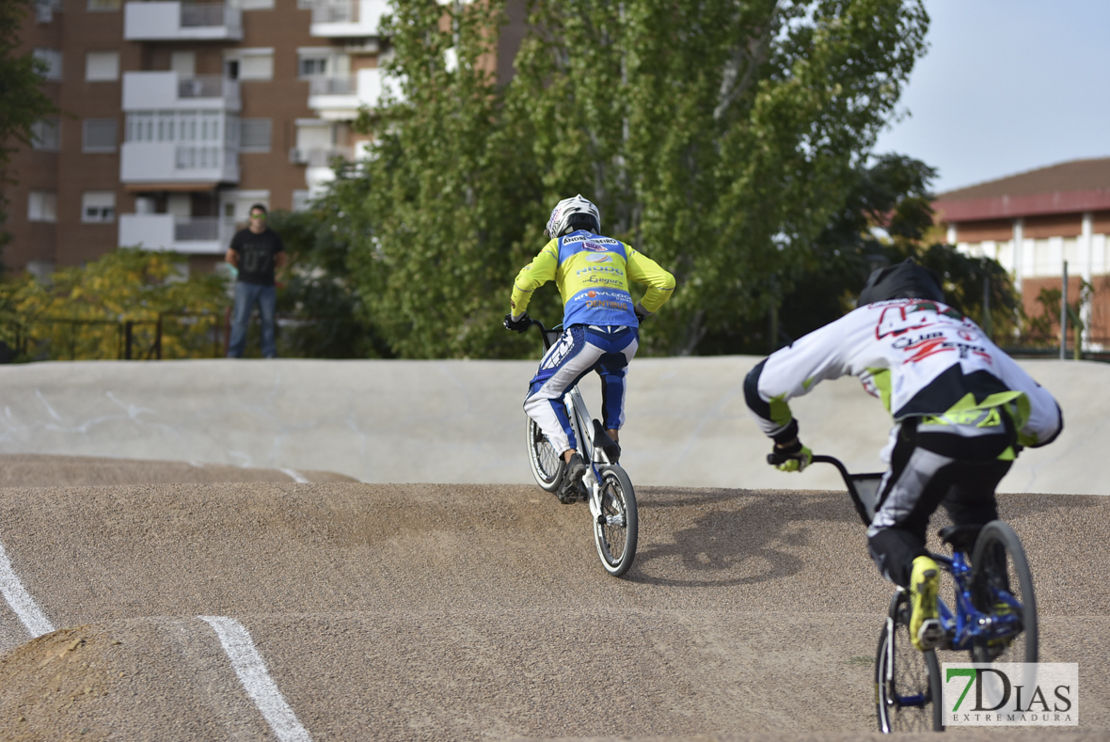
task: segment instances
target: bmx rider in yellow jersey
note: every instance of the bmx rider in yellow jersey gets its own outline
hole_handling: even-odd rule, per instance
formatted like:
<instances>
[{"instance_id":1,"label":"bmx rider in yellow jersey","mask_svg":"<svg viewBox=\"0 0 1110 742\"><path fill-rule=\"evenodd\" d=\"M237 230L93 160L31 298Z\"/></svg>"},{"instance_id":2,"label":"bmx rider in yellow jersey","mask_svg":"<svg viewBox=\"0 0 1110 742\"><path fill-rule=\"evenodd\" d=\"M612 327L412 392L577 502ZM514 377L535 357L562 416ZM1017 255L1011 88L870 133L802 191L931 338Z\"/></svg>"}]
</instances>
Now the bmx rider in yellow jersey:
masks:
<instances>
[{"instance_id":1,"label":"bmx rider in yellow jersey","mask_svg":"<svg viewBox=\"0 0 1110 742\"><path fill-rule=\"evenodd\" d=\"M590 371L596 370L602 379L602 423L615 443L624 422L625 382L629 363L637 351L639 323L669 299L675 286L674 276L624 242L600 234L601 222L598 207L580 195L560 201L553 210L544 233L551 239L531 262L520 271L515 280L511 298L511 312L505 316L504 327L522 333L531 325L526 310L534 290L554 279L564 304L563 335L547 352L531 382L524 408L568 465L558 497L562 503L572 503L584 496L580 483L587 466L579 453L563 399L564 393ZM629 289L629 281L649 286L641 302L634 305Z\"/></svg>"}]
</instances>

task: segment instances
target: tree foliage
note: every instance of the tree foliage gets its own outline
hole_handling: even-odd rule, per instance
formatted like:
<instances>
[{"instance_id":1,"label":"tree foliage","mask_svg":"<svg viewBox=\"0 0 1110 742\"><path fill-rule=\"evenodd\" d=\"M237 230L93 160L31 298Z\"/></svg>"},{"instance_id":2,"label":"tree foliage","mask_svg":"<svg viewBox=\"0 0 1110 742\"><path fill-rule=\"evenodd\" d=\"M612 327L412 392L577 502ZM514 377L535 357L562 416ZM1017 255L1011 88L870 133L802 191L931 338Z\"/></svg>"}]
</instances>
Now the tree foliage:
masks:
<instances>
[{"instance_id":1,"label":"tree foliage","mask_svg":"<svg viewBox=\"0 0 1110 742\"><path fill-rule=\"evenodd\" d=\"M599 203L605 232L627 241L675 273L678 283L673 300L644 327L643 348L660 353L704 352L703 342L762 316L781 302L813 259L813 244L841 208L882 126L889 120L911 68L922 51L928 19L920 0L703 0L695 4L658 0L534 0L529 7L529 32L515 60L516 74L509 85L499 88L488 63L502 17L497 3L440 6L427 0L397 0L387 30L395 46L394 69L404 96L362 122L377 138L373 157L364 169L346 173L330 197L357 231L350 245L352 269L366 308L394 353L405 356L514 356L533 346L498 330L514 273L542 247L547 212L558 199L580 193ZM539 293L532 313L556 317L560 310L553 288Z\"/></svg>"},{"instance_id":2,"label":"tree foliage","mask_svg":"<svg viewBox=\"0 0 1110 742\"><path fill-rule=\"evenodd\" d=\"M519 261L522 231L530 219L520 209L539 200L532 158L516 126L517 118L505 112L492 69L482 61L495 52L495 32L503 17L496 2L446 8L447 22L441 23L444 8L432 2L399 0L383 33L390 35L395 52L394 73L404 80L402 99L367 124L376 136L374 156L364 171L340 177L328 206L355 228L351 266L366 311L394 353L407 357L504 355L509 343L498 321L505 311L515 257Z\"/></svg>"},{"instance_id":3,"label":"tree foliage","mask_svg":"<svg viewBox=\"0 0 1110 742\"><path fill-rule=\"evenodd\" d=\"M791 280L794 288L785 294L778 310L778 325L774 338L768 337L771 323L766 316L734 327L728 332L712 334L705 340L706 351L764 353L789 342L841 316L854 307L856 298L872 269L911 258L940 274L948 303L975 319L998 340L1012 336L1020 316L1020 299L1006 270L994 260L971 257L937 240L929 185L936 171L919 160L892 154L876 157L873 163L856 167L842 207L835 212ZM989 318L983 311L986 290Z\"/></svg>"},{"instance_id":4,"label":"tree foliage","mask_svg":"<svg viewBox=\"0 0 1110 742\"><path fill-rule=\"evenodd\" d=\"M42 90L41 83L45 69L42 62L35 59L31 53L17 54L20 28L24 20L31 11L31 0L4 0L0 5L0 99L3 103L0 107L0 186L10 180L8 168L12 154L22 147L30 146L33 124L46 115L57 112L57 108ZM7 217L5 200L0 200L0 246L10 241L10 235L2 229Z\"/></svg>"},{"instance_id":5,"label":"tree foliage","mask_svg":"<svg viewBox=\"0 0 1110 742\"><path fill-rule=\"evenodd\" d=\"M335 205L334 201L303 212L271 211L268 226L280 234L289 258L285 284L277 293L277 312L285 317L278 340L280 355L284 357L328 358L358 358L388 356L389 352L378 339L372 326L366 324L360 296L347 269L350 234L342 214L333 211Z\"/></svg>"},{"instance_id":6,"label":"tree foliage","mask_svg":"<svg viewBox=\"0 0 1110 742\"><path fill-rule=\"evenodd\" d=\"M134 357L150 357L154 348L158 323L163 322L161 353L163 359L209 357L223 353L219 334L228 300L223 280L212 274L195 274L183 279L178 266L184 259L177 255L122 247L85 266L61 269L43 284L29 275L0 284L0 333L7 346L23 351L23 360L94 359L121 358L126 322L133 323Z\"/></svg>"}]
</instances>

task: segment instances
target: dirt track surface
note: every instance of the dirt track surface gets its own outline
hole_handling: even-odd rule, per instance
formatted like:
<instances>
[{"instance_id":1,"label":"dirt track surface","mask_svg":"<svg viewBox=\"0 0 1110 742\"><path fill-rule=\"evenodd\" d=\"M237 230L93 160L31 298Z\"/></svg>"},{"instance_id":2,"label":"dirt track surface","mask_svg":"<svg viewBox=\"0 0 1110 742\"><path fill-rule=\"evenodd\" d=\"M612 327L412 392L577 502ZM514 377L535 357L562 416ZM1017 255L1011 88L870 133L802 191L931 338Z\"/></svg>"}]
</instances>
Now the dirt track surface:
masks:
<instances>
[{"instance_id":1,"label":"dirt track surface","mask_svg":"<svg viewBox=\"0 0 1110 742\"><path fill-rule=\"evenodd\" d=\"M606 576L594 551L585 505L560 506L551 495L523 486L316 484L256 482L0 488L0 540L17 578L56 630L34 639L6 602L0 607L0 739L261 740L278 738L240 681L208 617L232 617L247 631L275 687L307 737L316 740L662 739L737 742L751 740L836 741L869 737L873 727L872 655L890 592L866 557L863 529L843 493L640 488L641 542L627 580ZM1000 498L1003 515L1023 536L1037 581L1043 660L1080 663L1080 729L948 731L949 739L1110 740L1110 685L1105 668L1110 633L1105 566L1110 563L1110 499L1104 497L1011 495Z\"/></svg>"}]
</instances>

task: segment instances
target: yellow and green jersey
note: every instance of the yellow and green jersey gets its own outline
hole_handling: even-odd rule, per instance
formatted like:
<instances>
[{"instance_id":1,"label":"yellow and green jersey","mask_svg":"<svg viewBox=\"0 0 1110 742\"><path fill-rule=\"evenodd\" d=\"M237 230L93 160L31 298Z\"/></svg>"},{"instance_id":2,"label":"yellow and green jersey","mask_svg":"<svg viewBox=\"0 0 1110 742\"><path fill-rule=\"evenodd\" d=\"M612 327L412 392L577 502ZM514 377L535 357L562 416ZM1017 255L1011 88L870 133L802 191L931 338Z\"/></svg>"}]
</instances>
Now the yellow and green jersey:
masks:
<instances>
[{"instance_id":1,"label":"yellow and green jersey","mask_svg":"<svg viewBox=\"0 0 1110 742\"><path fill-rule=\"evenodd\" d=\"M525 312L535 289L554 279L564 304L563 325L638 326L629 287L629 281L648 285L648 290L639 304L647 315L655 311L671 297L675 284L675 278L652 260L621 241L594 234L586 230L579 230L549 242L531 262L520 271L515 280L511 298L511 313L518 317Z\"/></svg>"}]
</instances>

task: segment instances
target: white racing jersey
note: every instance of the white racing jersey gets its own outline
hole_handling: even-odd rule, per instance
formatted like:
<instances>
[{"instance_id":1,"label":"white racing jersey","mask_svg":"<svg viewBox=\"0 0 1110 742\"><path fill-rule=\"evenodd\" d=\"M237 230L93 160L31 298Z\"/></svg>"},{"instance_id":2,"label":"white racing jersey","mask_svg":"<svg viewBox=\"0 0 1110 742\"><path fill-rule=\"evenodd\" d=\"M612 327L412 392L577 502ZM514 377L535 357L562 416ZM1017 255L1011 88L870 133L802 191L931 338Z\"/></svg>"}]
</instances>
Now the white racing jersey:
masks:
<instances>
[{"instance_id":1,"label":"white racing jersey","mask_svg":"<svg viewBox=\"0 0 1110 742\"><path fill-rule=\"evenodd\" d=\"M866 305L776 351L750 372L745 388L748 404L763 432L772 437L787 430L793 421L787 400L806 394L819 382L850 374L859 378L865 390L882 401L897 423L914 416L960 435L974 434L974 427L1003 409L1014 422L1020 445L1033 447L1050 443L1062 428L1062 414L1054 398L1013 360L987 338L974 322L942 303L920 299L899 299Z\"/></svg>"}]
</instances>

